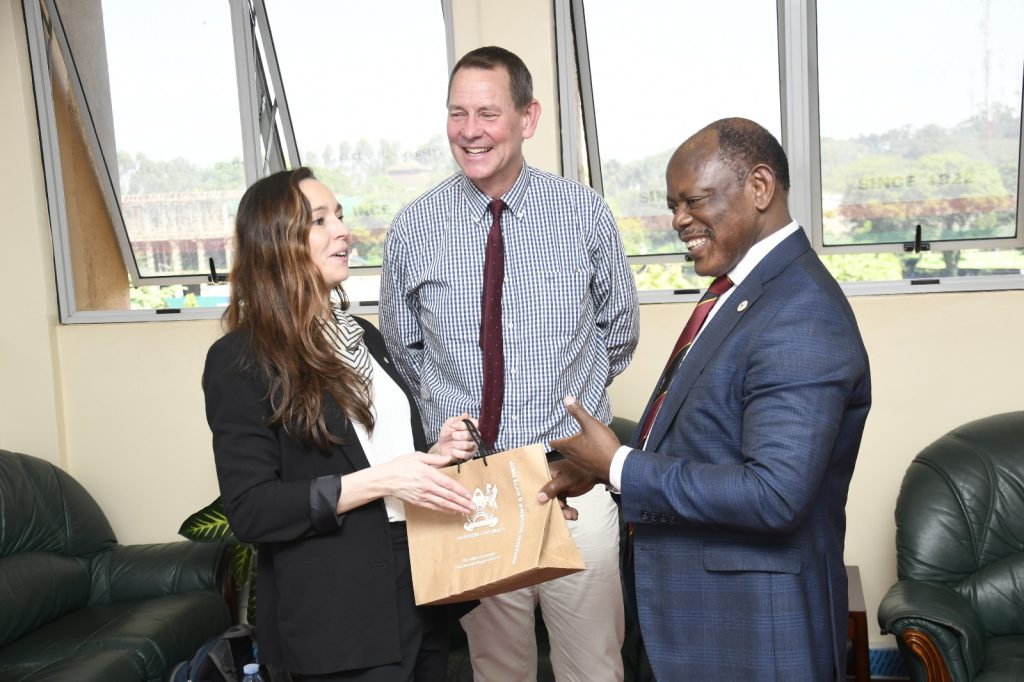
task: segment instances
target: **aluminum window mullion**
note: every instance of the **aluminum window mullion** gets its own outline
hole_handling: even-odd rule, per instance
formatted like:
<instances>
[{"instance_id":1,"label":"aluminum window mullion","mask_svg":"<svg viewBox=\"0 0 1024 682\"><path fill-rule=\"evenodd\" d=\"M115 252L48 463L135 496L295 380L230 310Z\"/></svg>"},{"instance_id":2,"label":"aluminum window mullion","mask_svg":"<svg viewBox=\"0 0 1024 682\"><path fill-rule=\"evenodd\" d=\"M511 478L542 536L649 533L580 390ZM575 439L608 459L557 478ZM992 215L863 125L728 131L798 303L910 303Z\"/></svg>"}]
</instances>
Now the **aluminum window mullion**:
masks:
<instances>
[{"instance_id":1,"label":"aluminum window mullion","mask_svg":"<svg viewBox=\"0 0 1024 682\"><path fill-rule=\"evenodd\" d=\"M823 242L822 237L820 131L817 86L818 78L816 20L816 0L778 0L780 63L780 83L782 90L782 143L789 157L791 180L789 206L794 218L807 232L814 248L820 252Z\"/></svg>"},{"instance_id":2,"label":"aluminum window mullion","mask_svg":"<svg viewBox=\"0 0 1024 682\"><path fill-rule=\"evenodd\" d=\"M262 175L267 175L285 169L284 162L284 154L281 148L280 138L275 124L277 112L277 107L271 102L269 97L262 95L261 100L260 117L260 133L264 146L264 150L260 166Z\"/></svg>"},{"instance_id":3,"label":"aluminum window mullion","mask_svg":"<svg viewBox=\"0 0 1024 682\"><path fill-rule=\"evenodd\" d=\"M588 168L590 175L590 185L599 194L604 196L603 177L596 119L596 111L593 93L593 87L586 28L584 0L572 0L572 32L577 62L577 72Z\"/></svg>"},{"instance_id":4,"label":"aluminum window mullion","mask_svg":"<svg viewBox=\"0 0 1024 682\"><path fill-rule=\"evenodd\" d=\"M1016 234L1016 243L1024 246L1024 69L1022 69L1022 96L1021 107L1019 111L1020 125L1019 139L1018 176L1017 209L1015 226Z\"/></svg>"},{"instance_id":5,"label":"aluminum window mullion","mask_svg":"<svg viewBox=\"0 0 1024 682\"><path fill-rule=\"evenodd\" d=\"M456 63L456 58L454 40L453 11L452 0L441 0L442 17L445 30L446 49L448 69L449 73Z\"/></svg>"},{"instance_id":6,"label":"aluminum window mullion","mask_svg":"<svg viewBox=\"0 0 1024 682\"><path fill-rule=\"evenodd\" d=\"M258 26L263 37L264 58L267 63L267 67L274 90L274 96L271 107L272 121L276 121L275 110L280 116L281 127L279 132L283 135L288 154L289 163L293 169L301 165L300 157L283 81L264 1L260 0L253 0L253 9L255 13ZM279 133L275 124L275 137ZM279 138L276 143L281 144ZM268 153L270 145L268 142Z\"/></svg>"},{"instance_id":7,"label":"aluminum window mullion","mask_svg":"<svg viewBox=\"0 0 1024 682\"><path fill-rule=\"evenodd\" d=\"M262 177L286 169L285 157L281 147L281 142L277 122L278 107L268 86L266 70L263 63L263 56L259 49L254 29L253 38L255 67L253 73L256 86L256 95L258 103L257 119L262 151L259 166L259 175Z\"/></svg>"},{"instance_id":8,"label":"aluminum window mullion","mask_svg":"<svg viewBox=\"0 0 1024 682\"><path fill-rule=\"evenodd\" d=\"M576 56L573 49L572 31L569 18L571 14L570 0L554 0L556 65L558 84L559 115L561 146L561 170L564 177L582 183L580 175L579 133L576 113L579 105L577 91L573 84L573 79Z\"/></svg>"},{"instance_id":9,"label":"aluminum window mullion","mask_svg":"<svg viewBox=\"0 0 1024 682\"><path fill-rule=\"evenodd\" d=\"M23 11L25 16L31 68L36 96L36 108L42 155L51 235L54 245L59 314L62 322L72 316L77 309L70 255L70 249L59 147L57 138L52 85L50 78L51 61L49 44L43 24L42 12L39 0L23 0Z\"/></svg>"},{"instance_id":10,"label":"aluminum window mullion","mask_svg":"<svg viewBox=\"0 0 1024 682\"><path fill-rule=\"evenodd\" d=\"M247 185L250 185L260 178L260 166L259 107L255 77L256 62L255 55L255 38L251 10L248 0L229 0L235 56L236 77L238 89L240 123L242 131L243 160Z\"/></svg>"}]
</instances>

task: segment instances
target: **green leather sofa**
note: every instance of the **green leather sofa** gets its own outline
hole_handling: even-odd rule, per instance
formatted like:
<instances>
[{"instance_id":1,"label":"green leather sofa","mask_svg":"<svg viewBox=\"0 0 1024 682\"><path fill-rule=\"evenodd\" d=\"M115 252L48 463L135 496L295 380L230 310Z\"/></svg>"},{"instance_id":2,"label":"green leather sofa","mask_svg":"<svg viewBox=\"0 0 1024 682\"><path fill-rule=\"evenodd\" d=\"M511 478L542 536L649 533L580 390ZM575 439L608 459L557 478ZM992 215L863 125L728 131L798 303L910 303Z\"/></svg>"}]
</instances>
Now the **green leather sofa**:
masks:
<instances>
[{"instance_id":1,"label":"green leather sofa","mask_svg":"<svg viewBox=\"0 0 1024 682\"><path fill-rule=\"evenodd\" d=\"M878 619L883 632L894 634L912 681L995 682L1024 681L1024 411L994 415L959 426L927 447L912 461L903 480L895 509L898 582L890 588L880 605Z\"/></svg>"},{"instance_id":2,"label":"green leather sofa","mask_svg":"<svg viewBox=\"0 0 1024 682\"><path fill-rule=\"evenodd\" d=\"M92 497L70 475L44 460L0 449L0 682L163 682L174 664L189 657L206 639L231 625L230 612L221 591L221 577L225 559L223 545L185 542L128 546L119 545L108 521Z\"/></svg>"}]
</instances>

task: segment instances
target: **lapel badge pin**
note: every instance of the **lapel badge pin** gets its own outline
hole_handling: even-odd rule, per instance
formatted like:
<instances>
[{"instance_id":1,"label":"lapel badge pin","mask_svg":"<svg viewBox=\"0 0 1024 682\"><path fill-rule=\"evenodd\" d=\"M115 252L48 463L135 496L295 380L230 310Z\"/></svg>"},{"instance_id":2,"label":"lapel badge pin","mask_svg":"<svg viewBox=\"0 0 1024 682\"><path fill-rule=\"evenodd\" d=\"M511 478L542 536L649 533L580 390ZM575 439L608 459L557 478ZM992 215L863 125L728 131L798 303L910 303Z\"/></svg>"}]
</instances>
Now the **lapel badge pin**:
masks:
<instances>
[{"instance_id":1,"label":"lapel badge pin","mask_svg":"<svg viewBox=\"0 0 1024 682\"><path fill-rule=\"evenodd\" d=\"M738 304L737 308L737 312L742 312L746 309L748 305L748 300L744 300Z\"/></svg>"}]
</instances>

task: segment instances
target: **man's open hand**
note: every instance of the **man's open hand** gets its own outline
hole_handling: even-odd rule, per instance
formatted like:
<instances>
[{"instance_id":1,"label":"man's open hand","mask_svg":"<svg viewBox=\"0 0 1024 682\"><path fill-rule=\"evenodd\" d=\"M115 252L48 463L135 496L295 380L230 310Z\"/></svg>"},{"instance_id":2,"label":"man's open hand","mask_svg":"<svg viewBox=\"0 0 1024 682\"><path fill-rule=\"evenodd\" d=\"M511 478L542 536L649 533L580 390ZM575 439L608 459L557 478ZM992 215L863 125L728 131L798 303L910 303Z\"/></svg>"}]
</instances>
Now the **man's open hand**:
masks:
<instances>
[{"instance_id":1,"label":"man's open hand","mask_svg":"<svg viewBox=\"0 0 1024 682\"><path fill-rule=\"evenodd\" d=\"M565 497L579 496L592 489L595 484L601 482L607 483L611 460L620 445L618 439L610 429L591 415L571 395L564 398L564 405L580 426L581 431L569 437L551 441L551 446L565 456L566 460L551 464L552 478L541 490L538 497L541 502L556 498L564 501Z\"/></svg>"}]
</instances>

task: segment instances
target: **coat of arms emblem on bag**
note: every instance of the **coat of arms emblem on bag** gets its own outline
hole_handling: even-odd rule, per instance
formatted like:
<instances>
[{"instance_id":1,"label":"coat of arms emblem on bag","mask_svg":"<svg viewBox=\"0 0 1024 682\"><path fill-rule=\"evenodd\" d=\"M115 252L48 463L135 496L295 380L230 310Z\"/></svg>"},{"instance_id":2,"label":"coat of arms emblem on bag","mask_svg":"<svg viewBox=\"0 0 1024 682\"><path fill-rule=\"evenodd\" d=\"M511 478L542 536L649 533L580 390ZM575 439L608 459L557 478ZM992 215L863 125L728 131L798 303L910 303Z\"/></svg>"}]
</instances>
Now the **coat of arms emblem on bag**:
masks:
<instances>
[{"instance_id":1,"label":"coat of arms emblem on bag","mask_svg":"<svg viewBox=\"0 0 1024 682\"><path fill-rule=\"evenodd\" d=\"M472 514L466 514L467 521L462 527L468 532L484 526L494 527L499 521L496 515L497 507L496 497L498 491L497 486L491 483L487 483L483 492L479 487L475 489L472 496L476 509Z\"/></svg>"}]
</instances>

